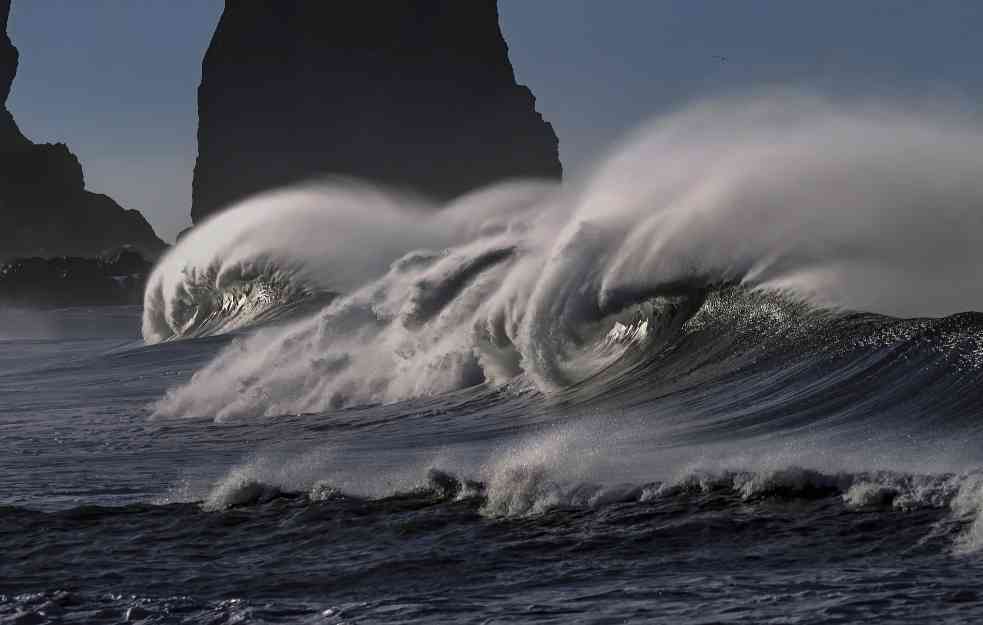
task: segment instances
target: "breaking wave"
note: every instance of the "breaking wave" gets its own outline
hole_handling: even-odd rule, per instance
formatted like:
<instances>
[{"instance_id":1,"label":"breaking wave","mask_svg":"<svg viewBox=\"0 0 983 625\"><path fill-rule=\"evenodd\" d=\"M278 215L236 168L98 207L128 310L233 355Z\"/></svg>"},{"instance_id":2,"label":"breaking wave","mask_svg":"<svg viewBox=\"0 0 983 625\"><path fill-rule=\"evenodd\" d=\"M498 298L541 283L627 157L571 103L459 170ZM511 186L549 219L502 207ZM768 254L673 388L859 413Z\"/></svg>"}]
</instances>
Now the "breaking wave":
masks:
<instances>
[{"instance_id":1,"label":"breaking wave","mask_svg":"<svg viewBox=\"0 0 983 625\"><path fill-rule=\"evenodd\" d=\"M833 501L846 511L944 510L955 551L977 551L983 542L979 407L983 399L983 318L977 269L983 262L983 129L952 113L920 113L785 94L707 102L651 124L577 182L506 182L443 205L342 179L259 195L199 226L159 264L147 292L143 330L147 343L205 335L276 320L243 334L185 383L172 389L152 407L156 418L205 417L219 421L318 413L317 422L336 433L333 443L357 460L314 454L282 461L258 460L235 467L193 498L209 511L298 496L317 501L411 496L468 502L485 517L523 517L557 510L713 496L729 506L774 499ZM373 432L373 445L359 446L362 429Z\"/></svg>"},{"instance_id":2,"label":"breaking wave","mask_svg":"<svg viewBox=\"0 0 983 625\"><path fill-rule=\"evenodd\" d=\"M980 308L983 291L976 269L983 260L983 177L983 131L955 114L916 113L872 105L839 105L819 98L786 93L706 102L653 123L600 163L589 177L564 184L508 182L443 206L349 181L321 183L255 197L199 226L170 252L154 273L147 291L143 332L147 342L225 331L274 316L317 293L342 293L312 315L253 334L235 345L156 405L157 416L211 415L218 418L310 412L353 405L432 396L484 383L557 394L634 367L685 349L680 341L713 326L715 343L702 345L719 357L747 358L778 344L891 342L901 334L917 334L923 326L893 317L936 316ZM964 339L976 344L977 322L963 319ZM895 316L857 321L850 309ZM667 374L648 367L643 374L664 383Z\"/></svg>"},{"instance_id":3,"label":"breaking wave","mask_svg":"<svg viewBox=\"0 0 983 625\"><path fill-rule=\"evenodd\" d=\"M402 488L372 495L346 490L327 479L315 479L317 473L292 471L288 468L259 463L236 466L214 484L199 504L204 511L212 512L262 504L281 498L303 498L312 504L336 501L393 501L417 499L423 502L470 502L480 514L490 519L533 517L560 511L596 510L611 506L650 505L699 501L714 508L733 509L772 502L827 501L846 512L867 513L941 511L954 554L973 552L983 548L983 476L978 472L923 474L883 470L864 472L824 472L795 465L759 470L690 469L665 480L605 484L577 479L551 469L548 463L517 463L508 457L486 466L480 475L470 478L432 467L420 479L403 483Z\"/></svg>"}]
</instances>

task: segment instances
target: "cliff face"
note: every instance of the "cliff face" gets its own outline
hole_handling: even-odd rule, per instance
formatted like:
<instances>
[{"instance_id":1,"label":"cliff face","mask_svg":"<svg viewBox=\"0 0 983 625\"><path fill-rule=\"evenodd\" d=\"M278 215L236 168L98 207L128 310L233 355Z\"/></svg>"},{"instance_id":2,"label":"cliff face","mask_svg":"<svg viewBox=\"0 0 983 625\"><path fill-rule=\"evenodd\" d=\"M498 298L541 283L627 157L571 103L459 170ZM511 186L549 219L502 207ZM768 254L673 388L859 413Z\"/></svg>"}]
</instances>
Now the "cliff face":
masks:
<instances>
[{"instance_id":1,"label":"cliff face","mask_svg":"<svg viewBox=\"0 0 983 625\"><path fill-rule=\"evenodd\" d=\"M343 174L413 190L441 200L451 198L481 185L509 177L560 177L557 139L550 124L536 112L530 90L516 83L500 27L496 0L440 0L325 2L318 0L228 0L206 55L199 90L199 151L194 180L192 218L195 222L243 197L265 189L324 174Z\"/></svg>"},{"instance_id":2,"label":"cliff face","mask_svg":"<svg viewBox=\"0 0 983 625\"><path fill-rule=\"evenodd\" d=\"M140 213L135 210L125 210L108 196L86 192L81 164L64 144L34 144L21 133L6 105L18 63L18 53L6 32L11 0L0 0L0 92L3 108L0 112L0 260L21 256L97 255L106 250L128 244L153 259L166 247Z\"/></svg>"}]
</instances>

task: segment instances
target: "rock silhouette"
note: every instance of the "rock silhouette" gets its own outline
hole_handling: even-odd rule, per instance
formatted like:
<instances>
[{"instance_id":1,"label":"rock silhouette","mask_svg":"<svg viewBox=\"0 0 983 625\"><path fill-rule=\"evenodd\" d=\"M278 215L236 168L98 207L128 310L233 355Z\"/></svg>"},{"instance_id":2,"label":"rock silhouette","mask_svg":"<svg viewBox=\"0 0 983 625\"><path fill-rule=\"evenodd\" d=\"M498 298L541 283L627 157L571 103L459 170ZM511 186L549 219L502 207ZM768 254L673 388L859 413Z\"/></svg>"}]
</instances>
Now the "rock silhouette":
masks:
<instances>
[{"instance_id":1,"label":"rock silhouette","mask_svg":"<svg viewBox=\"0 0 983 625\"><path fill-rule=\"evenodd\" d=\"M132 248L125 247L107 253L97 258L62 257L48 258L17 258L0 265L0 305L57 306L102 305L137 305L142 303L146 280L153 266Z\"/></svg>"},{"instance_id":2,"label":"rock silhouette","mask_svg":"<svg viewBox=\"0 0 983 625\"><path fill-rule=\"evenodd\" d=\"M351 176L421 193L439 200L448 199L488 183L510 177L560 177L558 142L551 125L536 112L531 90L517 84L500 27L496 0L439 0L332 2L313 0L255 0L246 2L228 1L204 59L199 90L198 156L194 178L192 219L196 222L247 195L303 179L332 174Z\"/></svg>"},{"instance_id":3,"label":"rock silhouette","mask_svg":"<svg viewBox=\"0 0 983 625\"><path fill-rule=\"evenodd\" d=\"M78 160L63 143L34 144L21 133L6 104L17 69L19 55L6 32L11 0L0 0L0 24L3 32L0 38L0 96L3 106L0 116L0 261L20 256L96 256L110 249L130 245L148 258L154 258L167 246L155 234L151 226L138 211L124 209L108 196L85 191L83 171Z\"/></svg>"}]
</instances>

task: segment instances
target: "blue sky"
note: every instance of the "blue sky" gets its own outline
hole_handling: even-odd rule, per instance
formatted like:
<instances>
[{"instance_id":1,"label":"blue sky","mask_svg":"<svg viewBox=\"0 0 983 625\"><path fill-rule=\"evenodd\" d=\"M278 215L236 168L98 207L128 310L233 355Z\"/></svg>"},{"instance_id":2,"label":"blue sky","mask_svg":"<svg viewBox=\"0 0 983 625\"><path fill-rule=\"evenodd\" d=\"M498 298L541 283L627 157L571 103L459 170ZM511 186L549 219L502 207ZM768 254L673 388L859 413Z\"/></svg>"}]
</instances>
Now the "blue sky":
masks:
<instances>
[{"instance_id":1,"label":"blue sky","mask_svg":"<svg viewBox=\"0 0 983 625\"><path fill-rule=\"evenodd\" d=\"M825 92L907 98L959 99L974 108L983 92L983 2L966 0L744 0L500 0L502 22L517 75L537 96L539 110L555 125L566 170L574 172L600 156L613 141L643 120L678 107L695 98L758 86L791 84ZM81 157L89 189L110 194L126 207L141 209L165 240L189 223L191 178L196 150L196 94L202 57L222 9L223 0L14 0L9 33L20 51L20 66L9 104L24 133L37 142L64 141Z\"/></svg>"}]
</instances>

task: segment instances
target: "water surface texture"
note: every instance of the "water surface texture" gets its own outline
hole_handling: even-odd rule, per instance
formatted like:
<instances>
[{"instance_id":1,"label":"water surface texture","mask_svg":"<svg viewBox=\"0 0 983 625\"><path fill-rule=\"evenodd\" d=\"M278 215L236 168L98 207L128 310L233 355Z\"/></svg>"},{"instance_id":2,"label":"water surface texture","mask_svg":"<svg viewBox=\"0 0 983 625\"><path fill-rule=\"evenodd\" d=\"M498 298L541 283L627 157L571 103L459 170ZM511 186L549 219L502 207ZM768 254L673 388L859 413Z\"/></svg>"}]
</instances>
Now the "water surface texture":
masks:
<instances>
[{"instance_id":1,"label":"water surface texture","mask_svg":"<svg viewBox=\"0 0 983 625\"><path fill-rule=\"evenodd\" d=\"M784 93L703 103L646 127L580 181L502 183L443 206L352 181L325 181L257 196L195 228L156 267L141 307L0 311L0 623L924 623L977 623L983 616L983 450L983 287L977 278L983 257L983 131L957 115L840 104Z\"/></svg>"}]
</instances>

